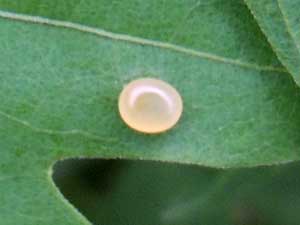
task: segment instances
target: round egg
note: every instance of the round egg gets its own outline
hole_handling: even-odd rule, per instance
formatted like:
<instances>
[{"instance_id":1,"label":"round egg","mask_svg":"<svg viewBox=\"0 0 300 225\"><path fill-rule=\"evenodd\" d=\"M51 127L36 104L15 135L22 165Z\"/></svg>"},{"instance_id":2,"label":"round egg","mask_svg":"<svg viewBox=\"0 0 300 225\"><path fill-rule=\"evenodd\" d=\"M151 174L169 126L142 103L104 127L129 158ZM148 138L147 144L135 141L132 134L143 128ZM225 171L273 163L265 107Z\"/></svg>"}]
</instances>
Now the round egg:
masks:
<instances>
[{"instance_id":1,"label":"round egg","mask_svg":"<svg viewBox=\"0 0 300 225\"><path fill-rule=\"evenodd\" d=\"M126 85L119 96L119 110L121 117L128 126L137 131L145 133L160 133L168 130L174 126L178 122L183 110L183 104L182 99L176 89L169 84L159 79L147 78L141 78L133 81Z\"/></svg>"}]
</instances>

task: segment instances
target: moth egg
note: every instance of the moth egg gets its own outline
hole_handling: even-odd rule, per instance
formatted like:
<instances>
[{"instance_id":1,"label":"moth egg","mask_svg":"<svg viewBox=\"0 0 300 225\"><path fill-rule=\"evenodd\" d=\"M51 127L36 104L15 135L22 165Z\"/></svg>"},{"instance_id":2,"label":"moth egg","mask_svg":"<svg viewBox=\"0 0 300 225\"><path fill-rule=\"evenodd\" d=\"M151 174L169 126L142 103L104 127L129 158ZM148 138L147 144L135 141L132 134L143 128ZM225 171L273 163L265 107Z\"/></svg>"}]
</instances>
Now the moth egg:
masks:
<instances>
[{"instance_id":1,"label":"moth egg","mask_svg":"<svg viewBox=\"0 0 300 225\"><path fill-rule=\"evenodd\" d=\"M168 130L174 126L179 120L183 110L183 106L182 99L177 90L167 83L159 79L147 78L143 78L132 81L124 87L119 97L119 101L118 103L120 115L123 120L128 126L137 131L145 133L160 133Z\"/></svg>"}]
</instances>

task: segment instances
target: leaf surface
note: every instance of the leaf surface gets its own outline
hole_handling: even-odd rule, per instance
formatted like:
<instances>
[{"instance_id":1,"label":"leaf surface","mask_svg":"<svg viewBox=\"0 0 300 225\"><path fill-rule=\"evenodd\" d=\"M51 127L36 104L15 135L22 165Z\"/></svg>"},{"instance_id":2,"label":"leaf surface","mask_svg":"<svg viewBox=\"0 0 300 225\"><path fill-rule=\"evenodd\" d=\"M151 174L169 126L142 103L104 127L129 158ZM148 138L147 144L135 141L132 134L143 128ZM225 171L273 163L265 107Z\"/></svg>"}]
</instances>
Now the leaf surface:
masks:
<instances>
[{"instance_id":1,"label":"leaf surface","mask_svg":"<svg viewBox=\"0 0 300 225\"><path fill-rule=\"evenodd\" d=\"M9 225L19 223L24 225L41 224L84 224L89 223L65 201L53 186L51 179L51 168L54 162L62 158L79 157L122 158L166 161L220 167L240 167L279 163L299 159L300 138L298 134L300 122L298 114L300 108L299 91L291 77L280 64L246 7L242 1L209 1L204 4L193 1L154 1L148 2L133 0L118 2L89 0L85 1L8 1L0 0L0 103L0 155L0 224ZM165 80L177 88L184 99L184 115L176 128L164 134L152 136L136 133L125 126L118 115L117 100L122 87L131 80L146 76L150 76Z\"/></svg>"}]
</instances>

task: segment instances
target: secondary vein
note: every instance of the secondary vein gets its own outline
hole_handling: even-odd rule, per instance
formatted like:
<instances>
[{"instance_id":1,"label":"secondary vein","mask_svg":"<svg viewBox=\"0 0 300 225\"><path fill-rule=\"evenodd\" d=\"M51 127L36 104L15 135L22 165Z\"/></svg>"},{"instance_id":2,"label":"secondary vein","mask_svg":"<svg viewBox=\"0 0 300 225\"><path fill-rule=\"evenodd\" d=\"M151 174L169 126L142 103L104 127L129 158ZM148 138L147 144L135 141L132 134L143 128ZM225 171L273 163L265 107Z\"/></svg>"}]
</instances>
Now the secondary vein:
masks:
<instances>
[{"instance_id":1,"label":"secondary vein","mask_svg":"<svg viewBox=\"0 0 300 225\"><path fill-rule=\"evenodd\" d=\"M85 137L88 138L100 141L105 141L105 139L93 134L92 134L89 132L77 129L65 130L56 130L40 128L34 126L27 121L23 120L20 119L3 111L0 110L0 116L4 117L9 120L19 124L30 129L34 131L34 132L47 134L50 135L80 135Z\"/></svg>"},{"instance_id":2,"label":"secondary vein","mask_svg":"<svg viewBox=\"0 0 300 225\"><path fill-rule=\"evenodd\" d=\"M191 49L165 42L156 41L137 37L132 36L124 34L120 34L114 33L97 28L86 26L81 24L77 24L72 22L50 19L37 16L33 16L21 14L14 13L0 10L0 18L2 18L20 21L32 23L41 24L58 27L76 30L82 32L93 34L102 37L114 40L127 42L135 44L143 45L161 48L170 50L186 54L192 56L203 58L208 60L215 61L226 64L230 64L245 68L262 71L270 71L284 73L289 73L283 68L279 68L271 66L263 66L251 63L243 62L239 60L224 57L209 53Z\"/></svg>"}]
</instances>

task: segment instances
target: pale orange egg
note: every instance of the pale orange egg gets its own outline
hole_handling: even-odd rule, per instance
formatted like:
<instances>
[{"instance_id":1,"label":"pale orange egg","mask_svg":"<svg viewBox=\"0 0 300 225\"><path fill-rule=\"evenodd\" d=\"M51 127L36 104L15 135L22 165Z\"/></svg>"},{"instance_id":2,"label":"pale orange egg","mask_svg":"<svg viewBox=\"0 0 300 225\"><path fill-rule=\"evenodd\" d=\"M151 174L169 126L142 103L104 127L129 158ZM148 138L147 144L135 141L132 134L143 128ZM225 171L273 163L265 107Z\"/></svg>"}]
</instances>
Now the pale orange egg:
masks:
<instances>
[{"instance_id":1,"label":"pale orange egg","mask_svg":"<svg viewBox=\"0 0 300 225\"><path fill-rule=\"evenodd\" d=\"M183 109L183 104L182 99L176 89L169 84L161 80L150 78L143 78L132 81L124 87L119 97L119 110L121 117L128 126L135 130L145 133L160 133L168 130L176 124L181 116Z\"/></svg>"}]
</instances>

